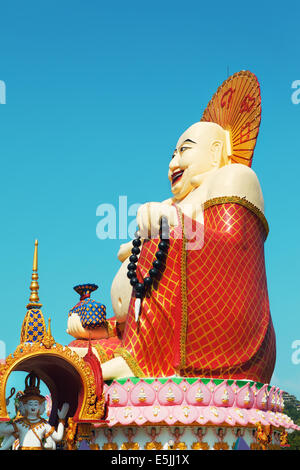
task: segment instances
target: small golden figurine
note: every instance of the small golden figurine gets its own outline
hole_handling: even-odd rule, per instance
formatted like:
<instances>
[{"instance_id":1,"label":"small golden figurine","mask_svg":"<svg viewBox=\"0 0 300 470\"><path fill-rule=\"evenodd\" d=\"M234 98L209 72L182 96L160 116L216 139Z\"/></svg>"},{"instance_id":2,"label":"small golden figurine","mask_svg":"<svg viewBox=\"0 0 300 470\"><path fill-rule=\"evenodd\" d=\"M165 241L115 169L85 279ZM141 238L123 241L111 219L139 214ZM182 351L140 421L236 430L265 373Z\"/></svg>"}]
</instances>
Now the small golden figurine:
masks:
<instances>
[{"instance_id":1,"label":"small golden figurine","mask_svg":"<svg viewBox=\"0 0 300 470\"><path fill-rule=\"evenodd\" d=\"M103 450L118 450L118 447L116 442L112 442L113 436L113 430L109 428L104 430L104 435L106 436L107 440L107 442L103 444L102 449Z\"/></svg>"},{"instance_id":2,"label":"small golden figurine","mask_svg":"<svg viewBox=\"0 0 300 470\"><path fill-rule=\"evenodd\" d=\"M160 431L157 432L155 427L152 427L150 433L147 432L149 431L146 431L149 436L151 437L151 441L146 443L144 447L147 450L161 450L163 447L161 443L162 442L157 442L156 439L159 436L160 432Z\"/></svg>"},{"instance_id":3,"label":"small golden figurine","mask_svg":"<svg viewBox=\"0 0 300 470\"><path fill-rule=\"evenodd\" d=\"M287 447L289 446L288 441L288 434L286 430L283 430L280 434L280 446L283 447Z\"/></svg>"},{"instance_id":4,"label":"small golden figurine","mask_svg":"<svg viewBox=\"0 0 300 470\"><path fill-rule=\"evenodd\" d=\"M261 450L260 444L258 443L257 436L257 431L258 430L254 429L252 431L252 441L250 445L250 450Z\"/></svg>"},{"instance_id":5,"label":"small golden figurine","mask_svg":"<svg viewBox=\"0 0 300 470\"><path fill-rule=\"evenodd\" d=\"M193 431L196 437L197 437L197 441L192 443L191 449L194 450L209 450L209 446L207 442L203 442L203 439L207 432L207 428L204 433L201 427L199 427L196 433Z\"/></svg>"},{"instance_id":6,"label":"small golden figurine","mask_svg":"<svg viewBox=\"0 0 300 470\"><path fill-rule=\"evenodd\" d=\"M266 425L268 426L262 426L260 422L258 423L257 424L257 439L260 446L261 450L268 450L272 442L272 426Z\"/></svg>"},{"instance_id":7,"label":"small golden figurine","mask_svg":"<svg viewBox=\"0 0 300 470\"><path fill-rule=\"evenodd\" d=\"M181 437L184 433L185 430L183 429L184 430L180 433L179 427L176 427L173 434L170 430L170 432L174 440L172 438L172 444L170 445L168 445L168 450L186 450L187 448L185 442L181 441Z\"/></svg>"},{"instance_id":8,"label":"small golden figurine","mask_svg":"<svg viewBox=\"0 0 300 470\"><path fill-rule=\"evenodd\" d=\"M121 446L121 450L139 450L140 448L138 443L132 441L134 436L135 436L136 432L133 431L133 428L128 428L127 436L125 430L124 432L128 439L128 441L123 443Z\"/></svg>"},{"instance_id":9,"label":"small golden figurine","mask_svg":"<svg viewBox=\"0 0 300 470\"><path fill-rule=\"evenodd\" d=\"M66 441L67 450L75 450L74 443L77 427L77 423L74 422L72 417L69 417L68 420L68 426L65 433L65 443Z\"/></svg>"},{"instance_id":10,"label":"small golden figurine","mask_svg":"<svg viewBox=\"0 0 300 470\"><path fill-rule=\"evenodd\" d=\"M227 430L224 431L223 428L219 428L217 432L216 432L214 428L214 431L218 440L219 441L215 442L214 447L213 445L214 450L229 450L229 446L227 442L224 441L224 440Z\"/></svg>"}]
</instances>

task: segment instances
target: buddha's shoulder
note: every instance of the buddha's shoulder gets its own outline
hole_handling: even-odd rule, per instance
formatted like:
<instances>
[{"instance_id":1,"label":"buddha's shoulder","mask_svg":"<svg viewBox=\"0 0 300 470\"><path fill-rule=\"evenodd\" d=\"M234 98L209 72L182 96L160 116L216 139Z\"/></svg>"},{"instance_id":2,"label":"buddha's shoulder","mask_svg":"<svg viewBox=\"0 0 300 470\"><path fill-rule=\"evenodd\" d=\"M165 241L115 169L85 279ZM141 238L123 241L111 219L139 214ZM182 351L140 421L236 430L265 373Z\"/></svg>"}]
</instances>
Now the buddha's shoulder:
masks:
<instances>
[{"instance_id":1,"label":"buddha's shoulder","mask_svg":"<svg viewBox=\"0 0 300 470\"><path fill-rule=\"evenodd\" d=\"M252 169L245 165L241 164L231 164L217 170L207 182L206 193L206 200L223 197L224 198L237 197L245 199L262 211L264 213L264 202L261 187L257 175Z\"/></svg>"}]
</instances>

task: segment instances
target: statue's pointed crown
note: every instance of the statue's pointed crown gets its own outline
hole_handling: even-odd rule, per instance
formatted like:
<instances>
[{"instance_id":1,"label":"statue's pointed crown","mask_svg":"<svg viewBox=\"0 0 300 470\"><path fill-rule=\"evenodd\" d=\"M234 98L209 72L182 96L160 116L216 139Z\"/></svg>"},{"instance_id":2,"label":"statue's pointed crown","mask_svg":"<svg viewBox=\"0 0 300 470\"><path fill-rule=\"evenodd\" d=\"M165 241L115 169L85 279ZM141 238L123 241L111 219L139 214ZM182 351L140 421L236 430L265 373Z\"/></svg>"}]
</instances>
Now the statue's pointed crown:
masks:
<instances>
[{"instance_id":1,"label":"statue's pointed crown","mask_svg":"<svg viewBox=\"0 0 300 470\"><path fill-rule=\"evenodd\" d=\"M25 402L31 399L35 399L41 402L45 400L45 397L40 394L40 380L38 376L33 372L31 372L26 376L25 381L25 387L23 395L19 398L22 402Z\"/></svg>"}]
</instances>

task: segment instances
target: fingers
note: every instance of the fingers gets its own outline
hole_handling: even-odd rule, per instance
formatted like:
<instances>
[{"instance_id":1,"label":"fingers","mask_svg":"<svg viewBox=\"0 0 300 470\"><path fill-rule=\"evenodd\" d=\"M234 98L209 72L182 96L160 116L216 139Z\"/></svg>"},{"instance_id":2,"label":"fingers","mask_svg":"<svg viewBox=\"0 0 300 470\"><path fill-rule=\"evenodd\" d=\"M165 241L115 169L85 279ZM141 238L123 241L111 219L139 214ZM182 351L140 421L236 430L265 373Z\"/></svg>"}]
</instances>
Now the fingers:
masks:
<instances>
[{"instance_id":1,"label":"fingers","mask_svg":"<svg viewBox=\"0 0 300 470\"><path fill-rule=\"evenodd\" d=\"M139 228L139 235L143 238L148 238L150 232L149 228L149 217L148 204L144 204L138 209L137 216L137 224Z\"/></svg>"},{"instance_id":2,"label":"fingers","mask_svg":"<svg viewBox=\"0 0 300 470\"><path fill-rule=\"evenodd\" d=\"M64 419L67 414L69 409L69 405L68 403L64 403L62 406L62 407L57 413L59 418Z\"/></svg>"},{"instance_id":3,"label":"fingers","mask_svg":"<svg viewBox=\"0 0 300 470\"><path fill-rule=\"evenodd\" d=\"M67 413L69 409L69 404L68 403L64 403L62 407L63 411L67 414Z\"/></svg>"},{"instance_id":4,"label":"fingers","mask_svg":"<svg viewBox=\"0 0 300 470\"><path fill-rule=\"evenodd\" d=\"M162 215L161 207L158 204L150 203L148 205L148 231L150 238L155 238L157 237L159 233L160 223L160 219Z\"/></svg>"},{"instance_id":5,"label":"fingers","mask_svg":"<svg viewBox=\"0 0 300 470\"><path fill-rule=\"evenodd\" d=\"M120 261L123 262L129 257L131 253L132 243L130 242L126 243L121 245L117 256Z\"/></svg>"},{"instance_id":6,"label":"fingers","mask_svg":"<svg viewBox=\"0 0 300 470\"><path fill-rule=\"evenodd\" d=\"M174 206L170 206L169 204L159 203L155 203L153 202L145 204L139 208L137 215L137 222L139 229L139 235L143 238L157 238L159 234L160 226L160 221L163 216L167 218L170 226L174 227L178 225L178 219L177 212Z\"/></svg>"},{"instance_id":7,"label":"fingers","mask_svg":"<svg viewBox=\"0 0 300 470\"><path fill-rule=\"evenodd\" d=\"M169 221L169 225L172 227L176 227L178 224L178 217L177 212L175 208L176 207L171 206L170 208L169 206L169 215L168 219Z\"/></svg>"}]
</instances>

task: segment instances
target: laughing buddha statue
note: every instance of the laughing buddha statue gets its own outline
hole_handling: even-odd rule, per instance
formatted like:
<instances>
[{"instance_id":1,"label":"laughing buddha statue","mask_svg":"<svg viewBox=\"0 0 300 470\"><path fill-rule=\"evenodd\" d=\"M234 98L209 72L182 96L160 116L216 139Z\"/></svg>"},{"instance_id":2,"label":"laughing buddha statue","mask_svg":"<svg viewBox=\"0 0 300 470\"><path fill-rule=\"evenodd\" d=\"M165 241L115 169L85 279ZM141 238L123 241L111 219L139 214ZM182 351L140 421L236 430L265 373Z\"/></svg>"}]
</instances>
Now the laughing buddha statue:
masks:
<instances>
[{"instance_id":1,"label":"laughing buddha statue","mask_svg":"<svg viewBox=\"0 0 300 470\"><path fill-rule=\"evenodd\" d=\"M276 352L274 331L270 314L265 268L264 243L268 234L268 225L264 215L264 201L258 178L251 168L252 158L260 123L261 105L259 84L253 73L242 71L228 78L213 97L203 114L201 121L192 125L180 136L170 161L168 175L171 187L172 197L164 202L150 202L141 206L137 212L138 236L132 243L121 245L118 256L122 264L112 284L111 293L113 309L118 322L124 326L121 343L102 365L104 380L131 376L144 377L210 377L228 379L245 379L268 383L273 373ZM169 235L167 250L159 236L160 222L163 216L168 221ZM153 269L158 253L165 250L163 268Z\"/></svg>"}]
</instances>

